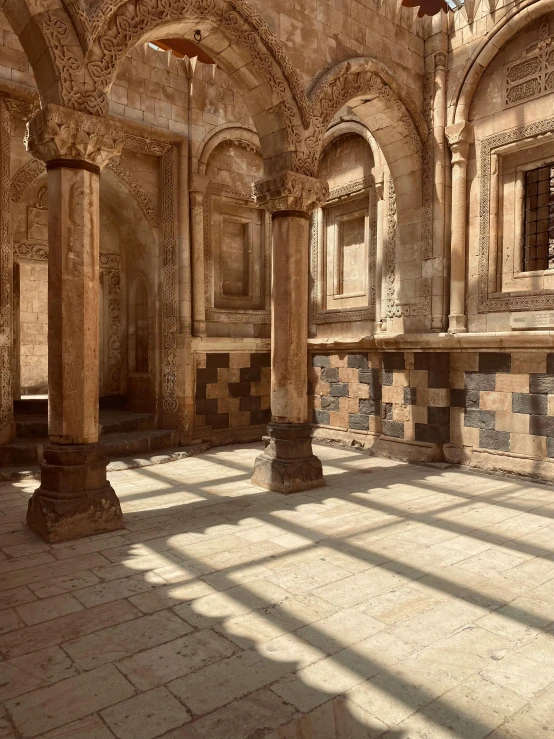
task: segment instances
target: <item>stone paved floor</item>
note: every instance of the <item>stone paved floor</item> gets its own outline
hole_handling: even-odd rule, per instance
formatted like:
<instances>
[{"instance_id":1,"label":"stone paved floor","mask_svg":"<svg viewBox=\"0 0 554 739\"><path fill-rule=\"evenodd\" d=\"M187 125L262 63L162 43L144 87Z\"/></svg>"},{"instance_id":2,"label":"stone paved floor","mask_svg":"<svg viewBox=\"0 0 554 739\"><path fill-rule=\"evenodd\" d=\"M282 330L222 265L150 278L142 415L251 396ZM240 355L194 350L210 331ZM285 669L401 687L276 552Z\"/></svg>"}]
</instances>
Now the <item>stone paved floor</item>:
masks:
<instances>
[{"instance_id":1,"label":"stone paved floor","mask_svg":"<svg viewBox=\"0 0 554 739\"><path fill-rule=\"evenodd\" d=\"M319 446L329 487L288 498L251 487L247 481L259 445L224 448L163 466L116 473L110 477L123 503L127 528L122 532L63 545L48 546L21 525L28 494L37 483L2 484L0 493L0 739L39 736L43 739L154 739L262 739L453 739L544 739L554 736L554 490L545 486L453 469L433 469L373 458L352 451Z\"/></svg>"}]
</instances>

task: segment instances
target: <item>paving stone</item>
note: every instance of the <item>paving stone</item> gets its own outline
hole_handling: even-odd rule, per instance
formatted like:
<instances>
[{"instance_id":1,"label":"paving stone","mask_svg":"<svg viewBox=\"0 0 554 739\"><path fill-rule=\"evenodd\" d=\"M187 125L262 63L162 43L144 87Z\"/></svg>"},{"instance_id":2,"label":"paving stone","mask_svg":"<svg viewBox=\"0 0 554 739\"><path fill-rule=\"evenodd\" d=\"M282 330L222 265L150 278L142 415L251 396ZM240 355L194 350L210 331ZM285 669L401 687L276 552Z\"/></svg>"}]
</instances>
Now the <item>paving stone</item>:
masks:
<instances>
[{"instance_id":1,"label":"paving stone","mask_svg":"<svg viewBox=\"0 0 554 739\"><path fill-rule=\"evenodd\" d=\"M204 629L154 648L148 649L133 656L122 660L117 663L118 668L139 690L148 690L185 675L231 655L237 648L226 639L209 629Z\"/></svg>"},{"instance_id":2,"label":"paving stone","mask_svg":"<svg viewBox=\"0 0 554 739\"><path fill-rule=\"evenodd\" d=\"M170 641L191 631L191 627L171 612L165 611L135 619L127 623L109 627L71 641L64 641L63 648L83 669L89 670L112 661L118 660L155 645Z\"/></svg>"},{"instance_id":3,"label":"paving stone","mask_svg":"<svg viewBox=\"0 0 554 739\"><path fill-rule=\"evenodd\" d=\"M143 739L152 739L191 720L190 715L182 705L162 687L153 690L136 696L104 710L101 714L108 725L119 739L135 739L139 736Z\"/></svg>"},{"instance_id":4,"label":"paving stone","mask_svg":"<svg viewBox=\"0 0 554 739\"><path fill-rule=\"evenodd\" d=\"M33 737L51 729L59 727L131 697L134 691L130 683L111 665L106 665L86 673L7 701L6 707L19 731L26 737ZM70 695L78 696L78 700L67 700Z\"/></svg>"}]
</instances>

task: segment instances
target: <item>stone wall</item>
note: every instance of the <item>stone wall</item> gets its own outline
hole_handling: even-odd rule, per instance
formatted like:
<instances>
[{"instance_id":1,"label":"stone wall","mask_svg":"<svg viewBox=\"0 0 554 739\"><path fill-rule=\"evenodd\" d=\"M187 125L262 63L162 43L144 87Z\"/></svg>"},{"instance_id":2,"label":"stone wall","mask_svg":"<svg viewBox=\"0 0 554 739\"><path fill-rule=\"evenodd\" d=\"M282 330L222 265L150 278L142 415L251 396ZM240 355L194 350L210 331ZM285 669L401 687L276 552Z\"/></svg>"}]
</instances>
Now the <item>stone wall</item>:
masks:
<instances>
[{"instance_id":1,"label":"stone wall","mask_svg":"<svg viewBox=\"0 0 554 739\"><path fill-rule=\"evenodd\" d=\"M490 351L438 352L396 351L382 352L313 354L311 360L311 401L315 436L358 445L382 453L415 461L445 461L554 479L554 441L554 353L535 351L494 352Z\"/></svg>"},{"instance_id":2,"label":"stone wall","mask_svg":"<svg viewBox=\"0 0 554 739\"><path fill-rule=\"evenodd\" d=\"M33 262L21 261L19 268L20 300L20 318L19 325L20 347L20 365L21 371L20 382L22 395L47 393L48 383L48 345L47 336L48 328L47 275L48 265L44 262Z\"/></svg>"},{"instance_id":3,"label":"stone wall","mask_svg":"<svg viewBox=\"0 0 554 739\"><path fill-rule=\"evenodd\" d=\"M253 427L252 438L260 438L263 432L261 428L270 421L270 353L226 352L197 352L195 356L195 434L207 439L231 440L238 438L232 433Z\"/></svg>"}]
</instances>

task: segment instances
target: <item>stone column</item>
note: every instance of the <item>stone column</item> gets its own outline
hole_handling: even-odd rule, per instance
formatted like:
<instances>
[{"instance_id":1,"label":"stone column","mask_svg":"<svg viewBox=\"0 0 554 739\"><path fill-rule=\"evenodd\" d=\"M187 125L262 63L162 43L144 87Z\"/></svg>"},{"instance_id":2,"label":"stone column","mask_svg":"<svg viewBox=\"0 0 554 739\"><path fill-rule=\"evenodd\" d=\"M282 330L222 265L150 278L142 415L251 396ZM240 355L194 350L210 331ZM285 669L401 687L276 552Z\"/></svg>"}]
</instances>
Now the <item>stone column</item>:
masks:
<instances>
[{"instance_id":1,"label":"stone column","mask_svg":"<svg viewBox=\"0 0 554 739\"><path fill-rule=\"evenodd\" d=\"M207 177L203 175L193 174L190 181L190 210L192 261L192 269L193 319L193 332L195 336L206 336L206 311L205 288L204 241L204 202L207 186L209 181Z\"/></svg>"},{"instance_id":2,"label":"stone column","mask_svg":"<svg viewBox=\"0 0 554 739\"><path fill-rule=\"evenodd\" d=\"M122 513L116 494L106 478L106 461L98 437L99 336L99 175L102 168L123 147L123 131L107 119L92 116L53 105L49 105L37 113L27 126L26 146L33 155L46 163L48 174L48 235L49 239L48 286L49 434L49 443L44 450L44 460L41 466L41 484L29 501L27 524L47 541L57 542L123 528Z\"/></svg>"},{"instance_id":3,"label":"stone column","mask_svg":"<svg viewBox=\"0 0 554 739\"><path fill-rule=\"evenodd\" d=\"M272 314L271 337L271 422L268 427L265 451L256 459L252 482L265 488L284 493L292 493L325 485L320 460L313 454L307 400L309 264L310 211L323 202L327 193L327 184L297 173L287 172L273 179L256 183L255 194L257 203L272 213Z\"/></svg>"},{"instance_id":4,"label":"stone column","mask_svg":"<svg viewBox=\"0 0 554 739\"><path fill-rule=\"evenodd\" d=\"M452 154L452 215L450 297L449 326L448 331L452 333L467 332L467 317L465 313L467 208L466 198L467 176L467 160L469 145L473 139L473 126L466 121L448 126L445 131Z\"/></svg>"},{"instance_id":5,"label":"stone column","mask_svg":"<svg viewBox=\"0 0 554 739\"><path fill-rule=\"evenodd\" d=\"M383 326L382 305L382 300L384 287L383 280L384 250L384 231L383 226L385 218L385 177L384 166L372 168L377 200L376 229L376 251L375 274L375 333L380 332Z\"/></svg>"}]
</instances>

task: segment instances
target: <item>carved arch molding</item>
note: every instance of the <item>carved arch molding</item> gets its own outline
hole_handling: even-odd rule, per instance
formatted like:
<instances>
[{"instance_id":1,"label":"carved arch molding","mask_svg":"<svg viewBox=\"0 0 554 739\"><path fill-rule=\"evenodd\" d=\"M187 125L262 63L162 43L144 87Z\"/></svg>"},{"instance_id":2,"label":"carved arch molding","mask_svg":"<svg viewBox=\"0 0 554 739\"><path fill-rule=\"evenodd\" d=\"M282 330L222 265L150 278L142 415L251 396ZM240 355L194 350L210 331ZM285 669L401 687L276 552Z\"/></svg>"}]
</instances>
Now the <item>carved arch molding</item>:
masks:
<instances>
[{"instance_id":1,"label":"carved arch molding","mask_svg":"<svg viewBox=\"0 0 554 739\"><path fill-rule=\"evenodd\" d=\"M360 94L376 97L385 102L395 125L402 127L415 152L421 154L422 143L427 135L427 124L410 95L396 82L393 74L381 63L369 58L350 59L321 74L307 94L299 75L278 38L260 16L243 0L104 0L89 10L80 0L65 0L66 12L60 8L43 14L37 19L59 81L57 91L45 91L45 102L52 102L95 115L106 115L108 108L107 93L115 79L120 64L131 49L167 24L182 23L185 34L197 27L202 29L204 47L217 57L223 37L239 51L246 51L252 60L248 66L250 75L255 75L261 89L267 89L266 114L279 118L287 136L286 152L295 152L287 168L305 175L314 176L324 132L334 113L349 100ZM41 76L36 74L39 87Z\"/></svg>"}]
</instances>

